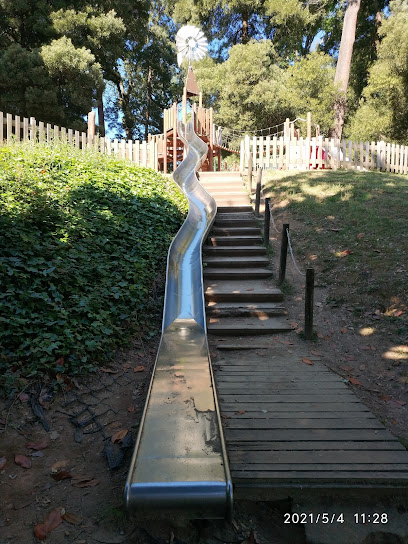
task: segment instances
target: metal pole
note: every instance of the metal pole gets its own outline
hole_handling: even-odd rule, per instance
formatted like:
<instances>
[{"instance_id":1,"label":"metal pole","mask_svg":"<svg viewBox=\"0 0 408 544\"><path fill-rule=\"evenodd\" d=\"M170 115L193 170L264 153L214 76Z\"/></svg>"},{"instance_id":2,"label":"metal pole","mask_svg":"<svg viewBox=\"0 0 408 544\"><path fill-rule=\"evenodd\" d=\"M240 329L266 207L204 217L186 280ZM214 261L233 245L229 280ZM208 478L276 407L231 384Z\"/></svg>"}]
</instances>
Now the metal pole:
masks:
<instances>
[{"instance_id":1,"label":"metal pole","mask_svg":"<svg viewBox=\"0 0 408 544\"><path fill-rule=\"evenodd\" d=\"M265 202L264 223L264 244L268 249L269 245L270 225L270 198L265 198Z\"/></svg>"},{"instance_id":2,"label":"metal pole","mask_svg":"<svg viewBox=\"0 0 408 544\"><path fill-rule=\"evenodd\" d=\"M279 277L278 282L281 283L285 280L286 268L287 254L288 246L288 242L287 231L289 231L289 224L283 224L281 243L280 261L279 272Z\"/></svg>"},{"instance_id":3,"label":"metal pole","mask_svg":"<svg viewBox=\"0 0 408 544\"><path fill-rule=\"evenodd\" d=\"M259 215L260 201L261 186L262 180L262 167L260 167L257 174L256 187L255 211L255 215Z\"/></svg>"},{"instance_id":4,"label":"metal pole","mask_svg":"<svg viewBox=\"0 0 408 544\"><path fill-rule=\"evenodd\" d=\"M314 268L307 268L306 273L305 296L305 326L304 330L305 332L305 336L307 340L312 340L313 334L313 314L314 292Z\"/></svg>"}]
</instances>

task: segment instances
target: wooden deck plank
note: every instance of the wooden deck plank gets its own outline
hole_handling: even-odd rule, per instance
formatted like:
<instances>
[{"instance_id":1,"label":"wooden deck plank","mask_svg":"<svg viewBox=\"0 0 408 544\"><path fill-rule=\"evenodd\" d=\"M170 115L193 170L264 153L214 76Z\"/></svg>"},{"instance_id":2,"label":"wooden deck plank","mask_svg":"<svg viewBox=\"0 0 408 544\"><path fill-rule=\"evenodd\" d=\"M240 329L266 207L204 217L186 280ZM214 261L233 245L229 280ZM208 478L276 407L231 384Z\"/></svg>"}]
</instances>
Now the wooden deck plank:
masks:
<instances>
[{"instance_id":1,"label":"wooden deck plank","mask_svg":"<svg viewBox=\"0 0 408 544\"><path fill-rule=\"evenodd\" d=\"M258 451L279 451L284 450L299 451L318 450L322 451L345 450L367 450L386 451L391 450L402 451L406 451L402 444L397 441L377 441L375 442L354 440L356 441L313 441L309 442L305 441L295 442L248 442L244 444L240 442L236 442L230 441L228 445L229 451L239 452Z\"/></svg>"},{"instance_id":2,"label":"wooden deck plank","mask_svg":"<svg viewBox=\"0 0 408 544\"><path fill-rule=\"evenodd\" d=\"M237 414L240 420L276 419L288 420L293 418L297 413L289 412L277 412L271 411L253 412L249 410L245 410L238 406L235 410L228 411L224 410L225 419L229 419ZM370 420L376 420L375 416L369 412L365 412L361 413L360 411L350 413L345 411L343 412L328 412L324 413L325 420L333 420L333 425L335 424L335 420L342 420L346 415L348 419L352 418L356 420L361 418L363 416ZM317 411L315 412L302 412L302 419L322 419L322 412ZM230 426L227 423L226 421L226 426Z\"/></svg>"},{"instance_id":3,"label":"wooden deck plank","mask_svg":"<svg viewBox=\"0 0 408 544\"><path fill-rule=\"evenodd\" d=\"M229 455L230 461L232 466L237 464L254 467L258 465L264 465L267 463L269 467L273 464L274 471L277 465L283 464L288 465L300 465L304 464L312 466L316 469L320 470L322 465L331 465L362 464L366 465L383 463L398 464L403 464L408 470L408 456L406 451L345 451L341 450L335 451L290 451L289 449L285 451L261 451L241 452L231 451Z\"/></svg>"},{"instance_id":4,"label":"wooden deck plank","mask_svg":"<svg viewBox=\"0 0 408 544\"><path fill-rule=\"evenodd\" d=\"M269 414L276 414L277 417L292 417L292 412L299 413L299 405L297 402L287 403L267 402L269 403L260 403L255 400L254 402L243 401L245 402L223 403L223 413L235 412L238 410L244 410L248 413L260 414L264 413ZM302 408L302 414L318 414L320 418L323 412L326 417L332 417L333 413L341 414L353 412L368 414L374 417L367 407L363 407L358 403L350 403L348 406L343 403L311 403L303 403Z\"/></svg>"},{"instance_id":5,"label":"wooden deck plank","mask_svg":"<svg viewBox=\"0 0 408 544\"><path fill-rule=\"evenodd\" d=\"M257 441L295 441L293 442L319 440L334 441L367 440L372 441L397 440L385 428L380 430L370 429L342 429L338 430L324 429L271 429L265 430L231 429L225 426L224 431L227 441Z\"/></svg>"},{"instance_id":6,"label":"wooden deck plank","mask_svg":"<svg viewBox=\"0 0 408 544\"><path fill-rule=\"evenodd\" d=\"M333 485L338 481L345 481L345 484L352 487L358 483L364 483L370 485L383 482L390 484L394 487L399 485L404 486L408 486L408 473L400 471L375 471L371 470L363 471L330 471L324 472L295 470L295 469L288 471L239 471L231 470L233 480L236 486L243 480L250 480L251 483L256 482L261 488L263 483L268 485L281 483L286 484L296 484L305 485L306 481L310 487L320 482L329 483Z\"/></svg>"},{"instance_id":7,"label":"wooden deck plank","mask_svg":"<svg viewBox=\"0 0 408 544\"><path fill-rule=\"evenodd\" d=\"M284 418L280 419L272 418L242 418L240 414L234 419L224 419L224 425L226 429L244 429L248 430L255 429L263 430L276 429L329 429L333 430L342 429L384 429L383 425L375 418L364 417L327 419L323 418L318 419L314 418Z\"/></svg>"}]
</instances>

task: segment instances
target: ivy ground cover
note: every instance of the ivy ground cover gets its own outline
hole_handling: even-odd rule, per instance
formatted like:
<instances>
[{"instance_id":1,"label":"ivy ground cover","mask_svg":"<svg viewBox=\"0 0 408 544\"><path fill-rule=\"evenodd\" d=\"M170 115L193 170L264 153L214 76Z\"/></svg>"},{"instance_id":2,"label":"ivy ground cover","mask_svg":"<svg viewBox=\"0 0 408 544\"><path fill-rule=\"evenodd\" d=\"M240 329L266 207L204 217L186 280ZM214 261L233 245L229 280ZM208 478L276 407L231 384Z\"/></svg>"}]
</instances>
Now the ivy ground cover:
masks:
<instances>
[{"instance_id":1,"label":"ivy ground cover","mask_svg":"<svg viewBox=\"0 0 408 544\"><path fill-rule=\"evenodd\" d=\"M20 381L61 372L74 374L93 369L110 357L113 349L130 334L147 327L162 308L153 297L163 284L168 247L184 219L188 204L174 183L151 170L93 152L83 152L67 145L13 144L0 147L0 376L0 386L7 391Z\"/></svg>"}]
</instances>

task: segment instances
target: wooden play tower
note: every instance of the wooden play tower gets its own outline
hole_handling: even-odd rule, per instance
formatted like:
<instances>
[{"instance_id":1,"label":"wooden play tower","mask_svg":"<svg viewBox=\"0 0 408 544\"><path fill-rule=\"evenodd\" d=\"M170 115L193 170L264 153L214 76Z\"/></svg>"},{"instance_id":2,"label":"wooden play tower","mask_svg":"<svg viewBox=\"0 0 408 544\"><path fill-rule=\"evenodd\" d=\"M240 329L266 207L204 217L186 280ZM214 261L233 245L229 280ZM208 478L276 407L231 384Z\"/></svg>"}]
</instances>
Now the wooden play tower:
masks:
<instances>
[{"instance_id":1,"label":"wooden play tower","mask_svg":"<svg viewBox=\"0 0 408 544\"><path fill-rule=\"evenodd\" d=\"M181 107L181 118L179 117L180 113L179 106L176 102L169 108L164 110L163 121L163 134L157 135L152 137L157 143L159 169L168 174L170 163L175 170L175 165L182 160L185 152L183 143L177 134L177 123L180 119L185 124L189 115L194 122L194 129L196 133L209 147L207 158L201 167L202 171L214 171L214 159L217 158L217 170L221 170L221 147L220 143L219 132L216 128L213 121L213 108L204 108L202 105L202 94L199 90L198 85L193 71L190 65L186 82L183 92ZM198 103L194 101L191 106L187 100L192 97L198 97Z\"/></svg>"}]
</instances>

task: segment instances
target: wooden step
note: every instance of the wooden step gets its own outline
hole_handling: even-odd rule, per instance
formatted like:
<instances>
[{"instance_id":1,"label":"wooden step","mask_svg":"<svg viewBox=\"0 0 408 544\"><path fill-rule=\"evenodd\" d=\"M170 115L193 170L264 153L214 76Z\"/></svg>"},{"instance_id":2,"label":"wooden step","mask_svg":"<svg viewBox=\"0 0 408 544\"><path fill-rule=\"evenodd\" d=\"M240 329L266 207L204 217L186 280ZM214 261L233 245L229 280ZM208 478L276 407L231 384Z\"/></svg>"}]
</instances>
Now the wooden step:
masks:
<instances>
[{"instance_id":1,"label":"wooden step","mask_svg":"<svg viewBox=\"0 0 408 544\"><path fill-rule=\"evenodd\" d=\"M233 280L238 278L243 280L252 279L264 279L272 277L272 270L265 268L228 268L206 267L204 270L204 278L209 279L220 279L227 280L231 279Z\"/></svg>"},{"instance_id":2,"label":"wooden step","mask_svg":"<svg viewBox=\"0 0 408 544\"><path fill-rule=\"evenodd\" d=\"M233 214L239 213L241 214L242 212L249 213L254 214L252 206L248 205L229 206L227 205L225 206L218 206L217 209L217 214L230 214L235 213Z\"/></svg>"},{"instance_id":3,"label":"wooden step","mask_svg":"<svg viewBox=\"0 0 408 544\"><path fill-rule=\"evenodd\" d=\"M266 248L262 246L215 246L205 245L203 249L205 256L235 256L266 255Z\"/></svg>"},{"instance_id":4,"label":"wooden step","mask_svg":"<svg viewBox=\"0 0 408 544\"><path fill-rule=\"evenodd\" d=\"M260 233L259 227L245 227L247 226L241 227L221 227L215 224L212 230L212 234L218 236L228 236L251 235L259 235L259 231Z\"/></svg>"},{"instance_id":5,"label":"wooden step","mask_svg":"<svg viewBox=\"0 0 408 544\"><path fill-rule=\"evenodd\" d=\"M233 246L245 246L258 245L262 243L262 239L259 235L257 236L252 235L250 236L209 236L208 241L209 245L218 246L226 246L224 245Z\"/></svg>"},{"instance_id":6,"label":"wooden step","mask_svg":"<svg viewBox=\"0 0 408 544\"><path fill-rule=\"evenodd\" d=\"M265 267L269 265L269 260L267 257L255 255L257 256L248 255L235 257L231 256L223 257L225 256L211 256L207 255L203 258L203 262L212 267L223 268L244 268L248 267L248 266L252 268L257 267Z\"/></svg>"},{"instance_id":7,"label":"wooden step","mask_svg":"<svg viewBox=\"0 0 408 544\"><path fill-rule=\"evenodd\" d=\"M220 319L216 318L210 318L207 326L207 330L209 334L229 336L237 336L280 333L282 332L289 331L292 329L288 322L285 319L277 317L269 317L265 319L245 318L240 317L236 318L224 318Z\"/></svg>"},{"instance_id":8,"label":"wooden step","mask_svg":"<svg viewBox=\"0 0 408 544\"><path fill-rule=\"evenodd\" d=\"M257 280L243 281L237 280L223 281L205 280L205 298L207 302L279 302L283 300L283 295L279 289L270 286L270 282L263 280Z\"/></svg>"},{"instance_id":9,"label":"wooden step","mask_svg":"<svg viewBox=\"0 0 408 544\"><path fill-rule=\"evenodd\" d=\"M225 219L219 219L217 215L214 224L214 228L220 228L243 227L257 227L259 232L259 226L258 221L254 218Z\"/></svg>"},{"instance_id":10,"label":"wooden step","mask_svg":"<svg viewBox=\"0 0 408 544\"><path fill-rule=\"evenodd\" d=\"M208 317L248 317L263 318L267 317L287 315L287 311L281 303L265 302L254 303L248 302L223 302L219 303L210 302L206 308L206 313Z\"/></svg>"}]
</instances>

